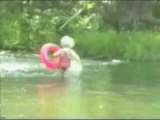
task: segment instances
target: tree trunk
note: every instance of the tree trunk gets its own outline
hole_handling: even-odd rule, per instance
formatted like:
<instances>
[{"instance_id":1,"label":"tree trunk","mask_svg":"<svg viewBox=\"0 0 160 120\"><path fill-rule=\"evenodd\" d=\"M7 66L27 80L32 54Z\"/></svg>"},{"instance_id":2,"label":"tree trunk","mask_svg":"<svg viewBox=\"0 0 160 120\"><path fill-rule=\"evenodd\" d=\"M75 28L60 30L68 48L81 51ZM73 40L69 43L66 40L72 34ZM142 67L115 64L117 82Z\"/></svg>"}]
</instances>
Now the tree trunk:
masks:
<instances>
[{"instance_id":1,"label":"tree trunk","mask_svg":"<svg viewBox=\"0 0 160 120\"><path fill-rule=\"evenodd\" d=\"M122 28L128 29L132 29L136 26L137 26L142 23L146 28L148 25L153 26L160 26L160 19L154 17L152 11L153 13L153 9L158 1L159 3L160 1L153 0L149 1L141 0L124 0L122 1L114 1L115 3L116 10L113 12L112 11L114 10L109 10L113 13L111 14L109 16L107 9L105 7L107 6L104 6L104 10L106 14L104 17L104 20L105 18L106 22L115 21L113 26L117 25L116 26L116 28L124 29Z\"/></svg>"}]
</instances>

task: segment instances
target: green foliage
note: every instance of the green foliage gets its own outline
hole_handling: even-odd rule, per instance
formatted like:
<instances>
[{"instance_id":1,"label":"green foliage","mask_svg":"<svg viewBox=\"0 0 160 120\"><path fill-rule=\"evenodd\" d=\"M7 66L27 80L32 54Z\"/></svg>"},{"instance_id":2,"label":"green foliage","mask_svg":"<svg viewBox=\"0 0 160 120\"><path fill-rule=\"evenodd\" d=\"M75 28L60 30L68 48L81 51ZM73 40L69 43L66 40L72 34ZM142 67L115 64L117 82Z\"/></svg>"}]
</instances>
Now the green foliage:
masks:
<instances>
[{"instance_id":1,"label":"green foliage","mask_svg":"<svg viewBox=\"0 0 160 120\"><path fill-rule=\"evenodd\" d=\"M160 58L159 52L160 38L158 32L144 31L140 31L138 25L134 27L133 31L128 32L127 31L121 31L117 32L117 30L113 29L118 24L117 20L119 15L115 16L116 6L116 1L104 4L100 1L71 1L73 0L65 1L31 1L33 0L28 1L24 0L25 1L2 1L0 5L0 13L1 17L0 24L0 49L20 50L33 51L37 52L44 43L50 42L59 43L59 40L63 35L68 34L74 37L76 41L76 45L75 49L78 51L81 56L87 57L91 57L99 59L117 59L140 60L156 60ZM159 12L157 12L159 9L158 4L154 10L155 16L159 16ZM104 22L102 17L104 13L107 18L108 22ZM103 4L105 7L105 14L103 10Z\"/></svg>"},{"instance_id":2,"label":"green foliage","mask_svg":"<svg viewBox=\"0 0 160 120\"><path fill-rule=\"evenodd\" d=\"M90 12L95 5L95 4L89 1L79 1L75 2L55 1L57 2L51 1L47 2L41 1L42 2L32 1L13 1L11 7L7 6L12 3L9 1L4 1L1 5L1 13L2 19L0 20L1 26L0 30L2 31L0 32L1 38L1 43L0 47L3 49L23 49L34 50L38 48L36 47L40 47L40 44L43 44L47 42L56 42L57 38L74 30L96 29L98 28L98 24L96 14ZM41 4L45 4L49 7L43 8ZM49 2L50 3L53 8L49 6ZM76 13L80 10L79 14ZM66 11L63 11L65 7Z\"/></svg>"},{"instance_id":3,"label":"green foliage","mask_svg":"<svg viewBox=\"0 0 160 120\"><path fill-rule=\"evenodd\" d=\"M89 56L99 59L122 59L136 61L151 61L158 60L160 59L160 55L158 52L160 49L159 47L160 43L160 37L158 33L154 32L134 31L136 32L121 32L117 33L116 31L112 30L107 30L109 31L101 32L96 31L80 32L79 33L77 32L73 33L73 37L75 38L76 42L76 48L82 56L86 57Z\"/></svg>"}]
</instances>

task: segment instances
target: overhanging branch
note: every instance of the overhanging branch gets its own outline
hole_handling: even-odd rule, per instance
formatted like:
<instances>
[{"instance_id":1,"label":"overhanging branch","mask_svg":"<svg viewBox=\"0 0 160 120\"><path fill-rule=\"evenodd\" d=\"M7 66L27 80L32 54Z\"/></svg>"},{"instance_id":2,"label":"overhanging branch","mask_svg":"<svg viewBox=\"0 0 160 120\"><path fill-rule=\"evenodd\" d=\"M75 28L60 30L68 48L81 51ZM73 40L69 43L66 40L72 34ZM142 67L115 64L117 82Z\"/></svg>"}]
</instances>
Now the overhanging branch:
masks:
<instances>
[{"instance_id":1,"label":"overhanging branch","mask_svg":"<svg viewBox=\"0 0 160 120\"><path fill-rule=\"evenodd\" d=\"M70 22L76 17L83 11L83 9L79 9L76 13L67 20L58 30L61 30Z\"/></svg>"}]
</instances>

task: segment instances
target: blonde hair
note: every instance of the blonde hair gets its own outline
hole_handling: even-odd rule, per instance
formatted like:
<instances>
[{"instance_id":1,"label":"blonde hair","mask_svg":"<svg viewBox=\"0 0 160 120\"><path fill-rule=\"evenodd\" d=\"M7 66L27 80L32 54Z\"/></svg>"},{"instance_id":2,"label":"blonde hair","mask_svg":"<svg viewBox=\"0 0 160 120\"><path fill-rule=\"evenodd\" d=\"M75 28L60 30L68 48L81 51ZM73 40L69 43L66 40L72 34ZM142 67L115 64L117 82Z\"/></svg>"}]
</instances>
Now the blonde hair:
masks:
<instances>
[{"instance_id":1,"label":"blonde hair","mask_svg":"<svg viewBox=\"0 0 160 120\"><path fill-rule=\"evenodd\" d=\"M74 44L74 39L66 35L62 37L61 40L61 46L63 47L67 47L71 48L74 47L75 43Z\"/></svg>"}]
</instances>

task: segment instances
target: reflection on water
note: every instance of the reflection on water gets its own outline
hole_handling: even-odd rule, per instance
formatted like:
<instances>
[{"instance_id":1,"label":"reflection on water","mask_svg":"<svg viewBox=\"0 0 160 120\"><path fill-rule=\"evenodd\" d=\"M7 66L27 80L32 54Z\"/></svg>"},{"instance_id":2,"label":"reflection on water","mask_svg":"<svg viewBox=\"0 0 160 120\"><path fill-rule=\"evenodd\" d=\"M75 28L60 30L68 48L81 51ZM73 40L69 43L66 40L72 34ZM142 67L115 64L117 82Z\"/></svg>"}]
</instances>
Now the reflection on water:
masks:
<instances>
[{"instance_id":1,"label":"reflection on water","mask_svg":"<svg viewBox=\"0 0 160 120\"><path fill-rule=\"evenodd\" d=\"M75 80L73 81L62 78L58 78L51 82L44 82L37 85L38 93L38 99L39 109L40 111L38 116L42 118L51 117L61 118L62 116L62 114L66 117L72 118L80 115L80 82L79 80L75 81Z\"/></svg>"},{"instance_id":2,"label":"reflection on water","mask_svg":"<svg viewBox=\"0 0 160 120\"><path fill-rule=\"evenodd\" d=\"M80 80L77 78L79 77L72 79L61 78L57 77L59 78L39 79L34 78L34 80L38 80L33 82L36 82L34 83L23 78L16 81L13 79L6 79L3 81L1 81L2 85L1 92L1 98L2 100L1 105L2 109L1 113L3 117L4 116L16 118L46 118L74 118L78 116L81 117L80 114L80 96L81 92L80 85Z\"/></svg>"},{"instance_id":3,"label":"reflection on water","mask_svg":"<svg viewBox=\"0 0 160 120\"><path fill-rule=\"evenodd\" d=\"M159 72L160 70L160 62L146 63L126 63L113 65L106 62L95 61L85 60L82 61L84 68L80 76L74 76L67 78L62 78L58 76L58 73L51 71L47 71L39 62L38 56L26 55L9 55L1 58L0 70L2 79L0 79L1 85L0 93L1 95L0 109L0 113L2 117L13 118L160 118L160 101L159 103L160 95L160 86L159 88L160 82L159 80L160 76Z\"/></svg>"}]
</instances>

